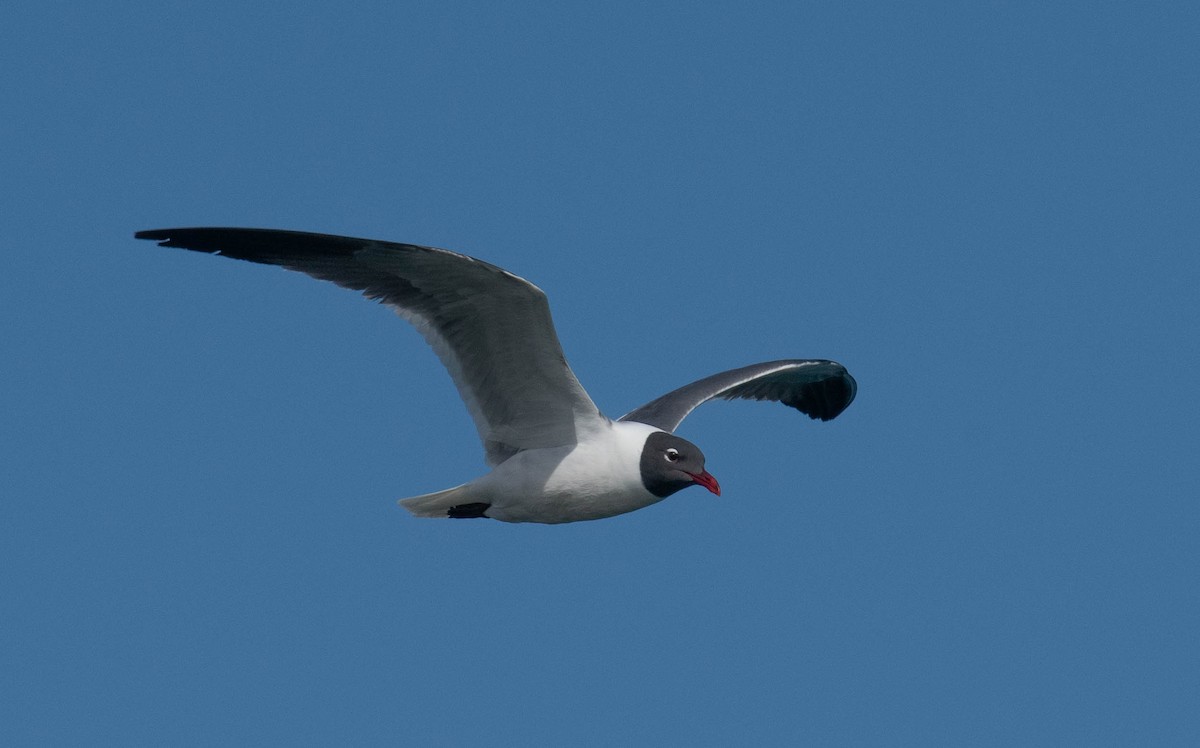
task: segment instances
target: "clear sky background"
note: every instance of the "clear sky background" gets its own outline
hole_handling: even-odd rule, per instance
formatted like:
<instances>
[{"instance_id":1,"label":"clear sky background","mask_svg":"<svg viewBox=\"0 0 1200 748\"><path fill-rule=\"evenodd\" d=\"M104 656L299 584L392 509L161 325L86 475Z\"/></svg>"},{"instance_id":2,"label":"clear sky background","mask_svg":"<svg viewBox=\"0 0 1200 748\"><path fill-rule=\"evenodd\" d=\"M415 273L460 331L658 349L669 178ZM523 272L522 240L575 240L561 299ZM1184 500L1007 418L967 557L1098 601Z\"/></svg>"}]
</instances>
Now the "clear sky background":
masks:
<instances>
[{"instance_id":1,"label":"clear sky background","mask_svg":"<svg viewBox=\"0 0 1200 748\"><path fill-rule=\"evenodd\" d=\"M7 3L0 12L0 225L5 266L0 276L0 743L12 744L1193 745L1200 730L1200 414L1195 379L1200 362L1200 14L1195 3L462 3ZM475 255L532 280L548 293L569 361L602 410L613 416L710 372L779 357L841 360L860 381L859 398L840 419L822 425L777 405L714 402L691 415L679 432L702 447L725 495L690 489L646 510L609 520L556 527L412 519L394 500L459 484L485 470L474 430L446 374L416 333L382 307L297 274L133 241L134 230L192 224L291 228L437 245Z\"/></svg>"}]
</instances>

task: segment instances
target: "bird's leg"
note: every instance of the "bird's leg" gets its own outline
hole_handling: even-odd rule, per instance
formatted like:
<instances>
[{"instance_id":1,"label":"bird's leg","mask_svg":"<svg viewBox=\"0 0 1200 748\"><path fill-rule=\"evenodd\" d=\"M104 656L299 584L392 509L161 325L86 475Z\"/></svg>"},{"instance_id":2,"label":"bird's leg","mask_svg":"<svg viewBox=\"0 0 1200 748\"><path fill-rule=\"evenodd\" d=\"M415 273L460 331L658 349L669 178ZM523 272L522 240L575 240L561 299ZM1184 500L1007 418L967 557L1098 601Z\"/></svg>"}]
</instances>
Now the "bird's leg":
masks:
<instances>
[{"instance_id":1,"label":"bird's leg","mask_svg":"<svg viewBox=\"0 0 1200 748\"><path fill-rule=\"evenodd\" d=\"M488 503L476 502L452 506L449 509L447 515L451 518L482 518L486 517L485 511L492 506Z\"/></svg>"}]
</instances>

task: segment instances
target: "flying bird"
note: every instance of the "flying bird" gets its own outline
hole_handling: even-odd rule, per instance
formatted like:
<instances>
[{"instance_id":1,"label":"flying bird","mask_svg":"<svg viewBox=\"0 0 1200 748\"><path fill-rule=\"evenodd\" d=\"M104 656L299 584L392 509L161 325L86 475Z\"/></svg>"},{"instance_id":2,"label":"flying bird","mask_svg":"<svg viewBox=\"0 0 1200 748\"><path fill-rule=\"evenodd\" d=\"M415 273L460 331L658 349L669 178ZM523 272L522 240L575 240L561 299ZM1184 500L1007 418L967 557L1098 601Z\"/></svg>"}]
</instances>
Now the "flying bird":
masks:
<instances>
[{"instance_id":1,"label":"flying bird","mask_svg":"<svg viewBox=\"0 0 1200 748\"><path fill-rule=\"evenodd\" d=\"M644 508L694 484L720 496L719 482L705 469L705 458L699 447L672 433L695 407L713 398L778 401L823 422L837 417L855 398L856 382L842 365L828 360L779 360L717 373L670 392L612 421L600 412L569 368L553 325L546 295L531 283L497 266L456 252L424 246L293 231L235 228L178 228L136 232L135 237L173 247L285 267L359 292L392 308L424 336L450 374L478 430L491 472L454 488L400 500L400 504L418 517L490 518L508 522L562 523L605 518Z\"/></svg>"}]
</instances>

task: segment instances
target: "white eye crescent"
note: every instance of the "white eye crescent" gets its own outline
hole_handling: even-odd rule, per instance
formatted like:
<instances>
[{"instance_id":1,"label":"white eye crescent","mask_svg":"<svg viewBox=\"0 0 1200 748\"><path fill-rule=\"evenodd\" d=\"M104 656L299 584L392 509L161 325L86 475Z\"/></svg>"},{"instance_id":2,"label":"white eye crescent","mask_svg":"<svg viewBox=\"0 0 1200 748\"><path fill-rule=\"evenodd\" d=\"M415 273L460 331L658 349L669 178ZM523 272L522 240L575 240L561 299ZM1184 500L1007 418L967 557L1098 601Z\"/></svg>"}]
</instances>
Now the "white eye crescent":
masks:
<instances>
[{"instance_id":1,"label":"white eye crescent","mask_svg":"<svg viewBox=\"0 0 1200 748\"><path fill-rule=\"evenodd\" d=\"M665 456L668 461L674 462L679 460L680 458L679 452L673 448L668 448L665 452Z\"/></svg>"}]
</instances>

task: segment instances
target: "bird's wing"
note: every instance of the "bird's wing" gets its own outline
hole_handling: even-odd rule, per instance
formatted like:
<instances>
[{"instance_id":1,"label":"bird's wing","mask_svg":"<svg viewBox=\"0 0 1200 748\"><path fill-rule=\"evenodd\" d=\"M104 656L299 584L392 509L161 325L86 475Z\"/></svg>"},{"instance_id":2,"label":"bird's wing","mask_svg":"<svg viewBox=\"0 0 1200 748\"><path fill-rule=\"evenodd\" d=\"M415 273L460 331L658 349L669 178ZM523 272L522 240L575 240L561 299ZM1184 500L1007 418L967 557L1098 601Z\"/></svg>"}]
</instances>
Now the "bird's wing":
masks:
<instances>
[{"instance_id":1,"label":"bird's wing","mask_svg":"<svg viewBox=\"0 0 1200 748\"><path fill-rule=\"evenodd\" d=\"M618 420L641 422L672 433L687 415L699 405L713 398L764 400L776 401L795 408L815 419L831 420L847 408L855 397L857 385L854 379L841 364L826 360L784 360L756 364L719 373L697 381L666 394L628 413Z\"/></svg>"},{"instance_id":2,"label":"bird's wing","mask_svg":"<svg viewBox=\"0 0 1200 748\"><path fill-rule=\"evenodd\" d=\"M284 267L355 290L392 308L420 331L448 370L479 431L488 463L495 466L520 450L575 444L580 430L593 428L603 418L569 367L554 328L545 294L533 284L494 265L455 252L422 246L292 231L227 228L180 228L137 232L136 238L159 241L160 246L175 247Z\"/></svg>"}]
</instances>

